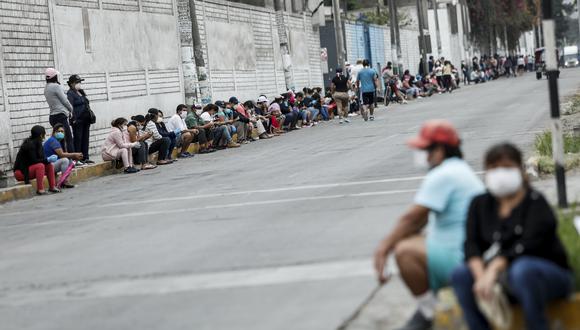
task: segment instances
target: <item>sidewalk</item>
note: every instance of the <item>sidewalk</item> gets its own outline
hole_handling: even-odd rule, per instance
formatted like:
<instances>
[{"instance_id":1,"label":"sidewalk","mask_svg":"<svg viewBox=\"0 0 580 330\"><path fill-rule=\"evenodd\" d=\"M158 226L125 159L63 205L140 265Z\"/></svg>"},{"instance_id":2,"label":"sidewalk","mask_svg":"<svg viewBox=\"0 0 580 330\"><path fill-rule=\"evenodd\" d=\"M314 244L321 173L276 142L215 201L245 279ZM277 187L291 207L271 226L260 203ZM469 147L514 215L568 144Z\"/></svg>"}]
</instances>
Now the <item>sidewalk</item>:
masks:
<instances>
[{"instance_id":1,"label":"sidewalk","mask_svg":"<svg viewBox=\"0 0 580 330\"><path fill-rule=\"evenodd\" d=\"M416 309L416 304L414 299L398 274L394 275L392 279L377 292L367 305L363 306L356 318L343 328L345 330L392 330L403 325ZM557 194L555 178L549 177L536 180L532 182L532 186L544 194L551 205L557 205ZM567 172L567 186L568 200L570 207L574 207L575 203L580 203L580 171ZM395 266L390 262L391 267Z\"/></svg>"}]
</instances>

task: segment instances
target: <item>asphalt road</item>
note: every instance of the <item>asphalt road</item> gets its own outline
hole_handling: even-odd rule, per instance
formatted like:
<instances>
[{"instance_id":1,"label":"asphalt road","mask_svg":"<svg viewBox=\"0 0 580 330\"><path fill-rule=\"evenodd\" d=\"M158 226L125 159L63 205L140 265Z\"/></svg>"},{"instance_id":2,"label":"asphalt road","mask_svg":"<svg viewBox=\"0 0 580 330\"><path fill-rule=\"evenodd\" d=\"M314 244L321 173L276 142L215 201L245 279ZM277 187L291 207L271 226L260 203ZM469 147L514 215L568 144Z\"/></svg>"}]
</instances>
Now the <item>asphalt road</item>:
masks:
<instances>
[{"instance_id":1,"label":"asphalt road","mask_svg":"<svg viewBox=\"0 0 580 330\"><path fill-rule=\"evenodd\" d=\"M450 95L442 95L380 110L375 121L365 123L359 118L350 124L341 126L336 122L294 132L285 136L179 162L174 165L134 175L118 175L95 179L65 193L0 205L0 324L2 329L296 329L334 329L363 301L375 285L370 258L376 244L410 202L424 173L414 168L405 141L416 133L424 120L435 118L448 118L457 126L463 139L466 158L476 170L480 170L482 153L493 143L509 140L529 150L535 134L549 126L547 83L528 76L462 88ZM569 94L578 88L580 69L562 71L560 82L562 96Z\"/></svg>"}]
</instances>

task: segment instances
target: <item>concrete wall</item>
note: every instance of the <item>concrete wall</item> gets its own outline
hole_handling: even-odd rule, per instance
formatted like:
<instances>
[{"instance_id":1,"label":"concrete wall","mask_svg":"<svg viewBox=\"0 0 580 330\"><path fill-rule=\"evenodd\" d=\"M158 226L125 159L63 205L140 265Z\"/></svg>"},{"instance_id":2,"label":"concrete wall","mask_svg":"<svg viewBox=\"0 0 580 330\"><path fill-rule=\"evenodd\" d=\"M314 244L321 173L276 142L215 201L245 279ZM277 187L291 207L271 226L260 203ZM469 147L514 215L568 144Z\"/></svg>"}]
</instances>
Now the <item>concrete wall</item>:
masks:
<instances>
[{"instance_id":1,"label":"concrete wall","mask_svg":"<svg viewBox=\"0 0 580 330\"><path fill-rule=\"evenodd\" d=\"M262 94L273 96L286 90L274 9L216 0L206 1L196 1L196 11L203 47L203 51L213 101L227 99L235 94L240 100L253 99ZM320 57L320 42L318 30L314 30L310 16L285 13L291 55L293 63L293 75L296 89L308 86L322 86L322 77ZM187 60L192 58L191 33L191 21L188 15L189 5L187 0L179 0L179 18L185 75L195 77L195 66Z\"/></svg>"},{"instance_id":2,"label":"concrete wall","mask_svg":"<svg viewBox=\"0 0 580 330\"><path fill-rule=\"evenodd\" d=\"M446 7L439 8L437 12L438 13L439 25L441 40L441 53L438 52L437 43L435 17L433 10L429 10L428 14L429 20L429 33L431 37L432 55L436 58L444 57L451 60L454 65L459 66L462 59L463 60L468 60L472 55L472 50L470 50L469 45L465 37L468 31L464 31L464 27L468 25L463 23L464 16L461 14L464 9L462 5L458 4L455 11L451 11ZM451 24L451 19L450 14L456 14L458 29L457 33L452 33Z\"/></svg>"},{"instance_id":3,"label":"concrete wall","mask_svg":"<svg viewBox=\"0 0 580 330\"><path fill-rule=\"evenodd\" d=\"M45 68L54 66L62 73L61 82L65 82L69 75L75 73L86 79L84 86L98 119L91 129L91 153L98 152L104 138L110 129L110 122L113 118L143 113L150 107L159 107L170 113L183 99L183 88L177 24L177 11L173 0L1 0L0 5L0 33L0 83L3 87L0 105L0 168L10 167L19 146L33 125L40 124L49 127L48 118L49 111L43 96L44 80L43 73Z\"/></svg>"}]
</instances>

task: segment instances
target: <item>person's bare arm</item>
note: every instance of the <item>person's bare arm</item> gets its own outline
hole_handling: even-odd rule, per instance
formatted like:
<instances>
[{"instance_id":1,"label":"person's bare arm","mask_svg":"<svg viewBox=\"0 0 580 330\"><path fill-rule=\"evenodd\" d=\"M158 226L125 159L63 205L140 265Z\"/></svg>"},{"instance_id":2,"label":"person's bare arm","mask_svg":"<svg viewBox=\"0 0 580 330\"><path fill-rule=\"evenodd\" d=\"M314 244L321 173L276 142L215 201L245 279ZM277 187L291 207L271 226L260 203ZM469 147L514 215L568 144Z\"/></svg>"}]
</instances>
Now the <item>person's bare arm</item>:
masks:
<instances>
[{"instance_id":1,"label":"person's bare arm","mask_svg":"<svg viewBox=\"0 0 580 330\"><path fill-rule=\"evenodd\" d=\"M83 157L82 153L70 153L64 152L62 148L57 148L59 149L55 149L55 152L59 158L70 158L74 160L81 160Z\"/></svg>"},{"instance_id":2,"label":"person's bare arm","mask_svg":"<svg viewBox=\"0 0 580 330\"><path fill-rule=\"evenodd\" d=\"M384 269L388 255L392 252L398 242L408 237L419 233L422 228L426 225L428 221L429 209L423 206L417 205L413 205L405 214L401 216L393 231L382 240L375 253L374 262L375 268L379 281L382 282L386 281L384 274Z\"/></svg>"},{"instance_id":3,"label":"person's bare arm","mask_svg":"<svg viewBox=\"0 0 580 330\"><path fill-rule=\"evenodd\" d=\"M336 89L336 87L334 83L331 83L331 87L330 90L331 88L331 93L334 94Z\"/></svg>"}]
</instances>

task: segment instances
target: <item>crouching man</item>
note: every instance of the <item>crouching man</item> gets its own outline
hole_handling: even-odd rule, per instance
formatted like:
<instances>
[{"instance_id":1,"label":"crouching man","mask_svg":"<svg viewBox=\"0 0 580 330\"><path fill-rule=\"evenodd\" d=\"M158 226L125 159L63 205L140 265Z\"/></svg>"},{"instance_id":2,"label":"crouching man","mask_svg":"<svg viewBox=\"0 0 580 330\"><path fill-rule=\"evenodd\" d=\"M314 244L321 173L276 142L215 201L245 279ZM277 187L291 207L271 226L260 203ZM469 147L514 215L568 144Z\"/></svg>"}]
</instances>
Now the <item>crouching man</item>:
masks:
<instances>
[{"instance_id":1,"label":"crouching man","mask_svg":"<svg viewBox=\"0 0 580 330\"><path fill-rule=\"evenodd\" d=\"M401 330L416 330L431 329L436 301L435 295L438 289L448 285L452 271L463 262L463 245L465 238L465 225L468 208L473 197L485 191L484 185L462 157L459 137L454 127L446 121L437 120L424 123L419 136L409 141L408 145L416 151L415 160L417 166L430 169L415 197L414 202L406 213L401 216L393 231L380 242L374 257L375 268L380 282L386 282L385 270L386 260L390 255L394 254L402 279L418 301L417 311Z\"/></svg>"}]
</instances>

